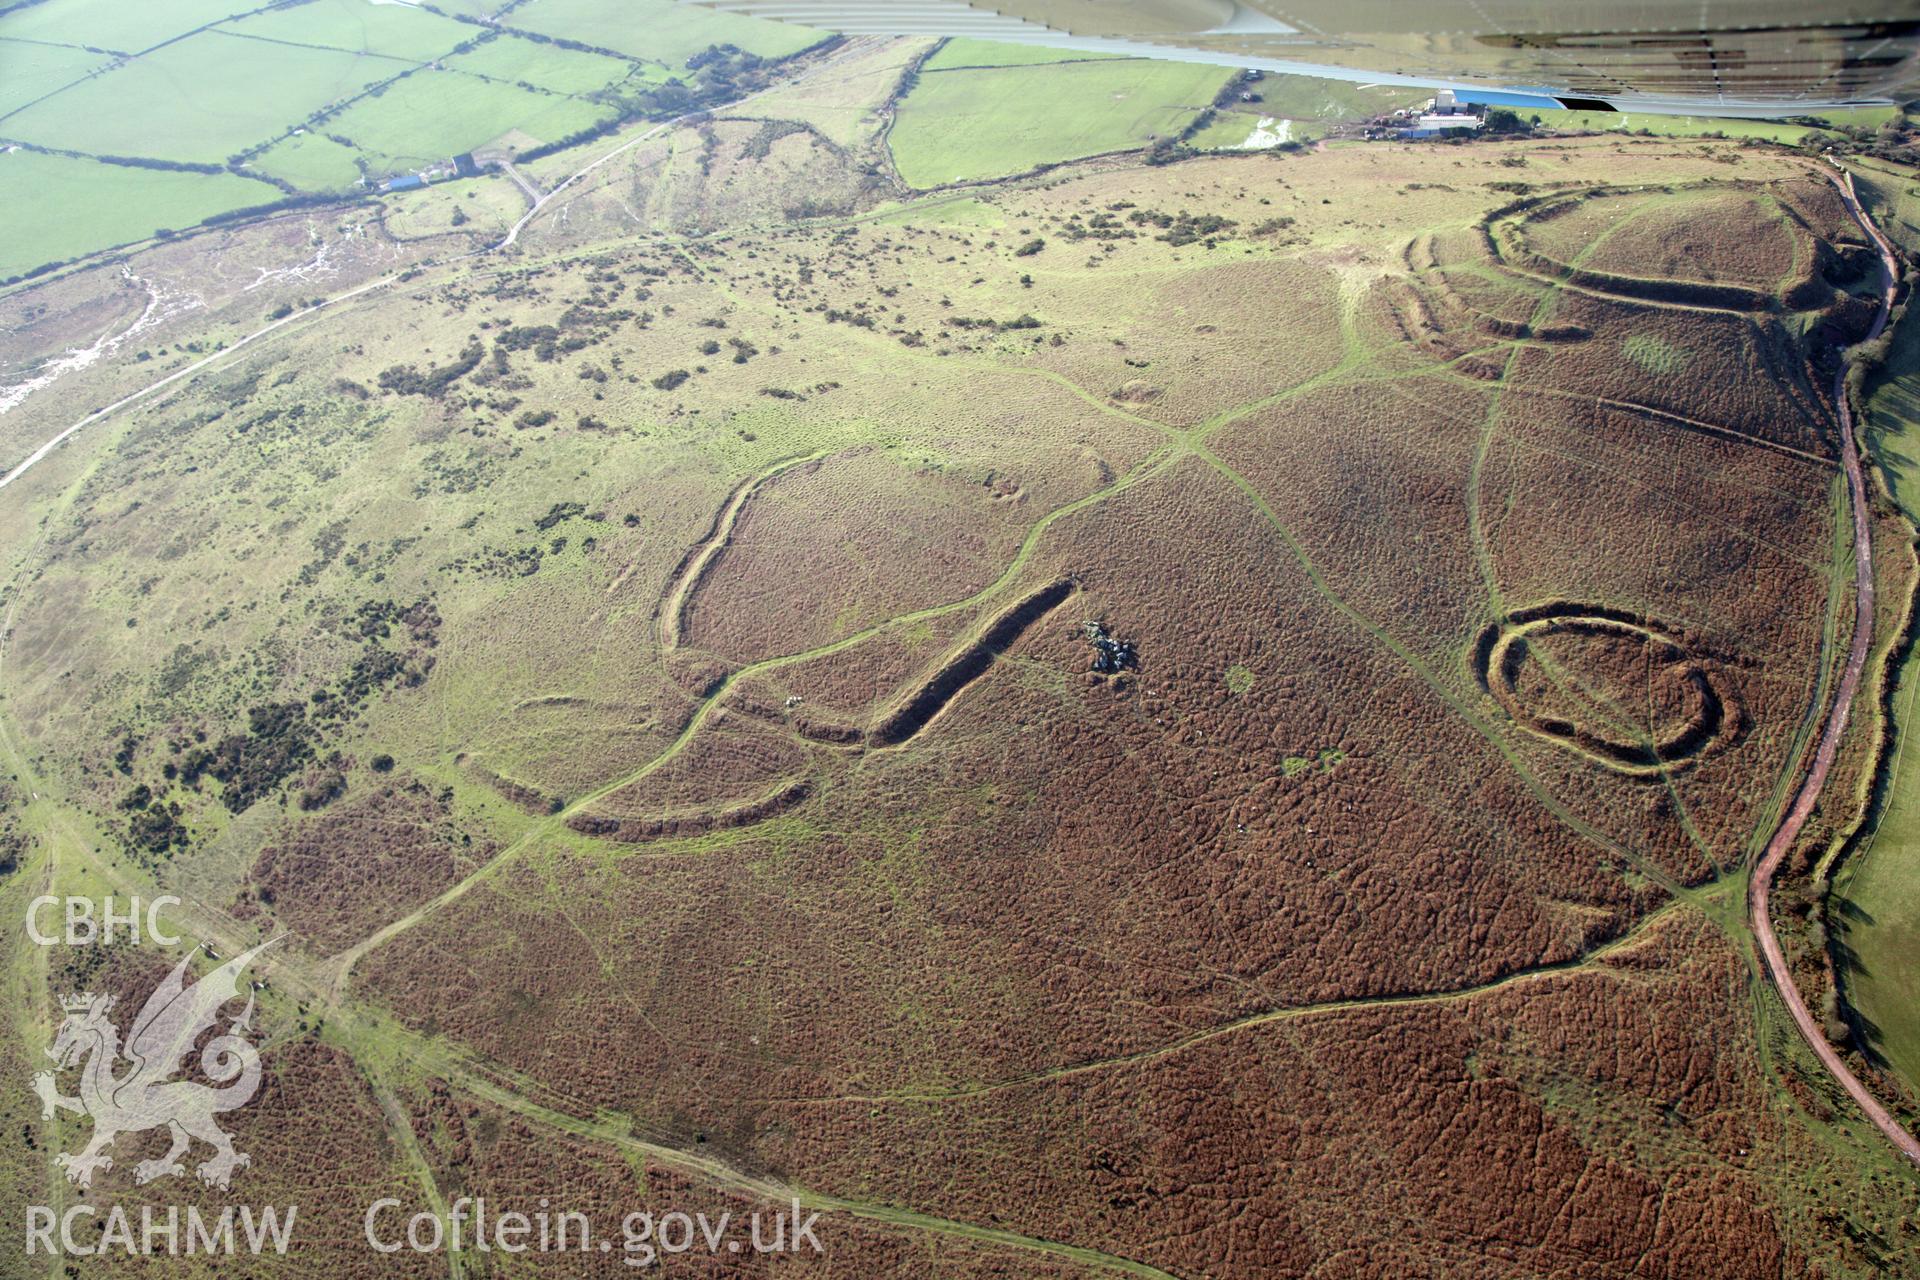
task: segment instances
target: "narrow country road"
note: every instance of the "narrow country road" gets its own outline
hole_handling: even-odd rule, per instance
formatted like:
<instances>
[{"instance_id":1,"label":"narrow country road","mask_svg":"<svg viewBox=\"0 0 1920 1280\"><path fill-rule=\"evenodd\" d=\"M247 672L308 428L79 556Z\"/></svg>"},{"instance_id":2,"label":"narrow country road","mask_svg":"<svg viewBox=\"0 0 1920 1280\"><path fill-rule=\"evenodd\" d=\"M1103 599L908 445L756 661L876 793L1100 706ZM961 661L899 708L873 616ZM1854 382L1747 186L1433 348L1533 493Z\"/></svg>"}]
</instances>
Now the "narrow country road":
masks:
<instances>
[{"instance_id":1,"label":"narrow country road","mask_svg":"<svg viewBox=\"0 0 1920 1280\"><path fill-rule=\"evenodd\" d=\"M1830 1043L1796 987L1768 914L1772 880L1818 801L1844 735L1871 645L1875 600L1870 525L1861 465L1845 387L1845 365L1835 374L1834 397L1839 417L1842 456L1853 516L1856 565L1856 616L1851 646L1837 693L1809 772L1790 809L1768 843L1749 884L1748 902L1751 924L1771 979L1809 1048L1870 1119L1906 1157L1920 1165L1920 1143L1861 1082ZM1877 339L1886 327L1897 287L1898 265L1892 249L1858 201L1850 174L1831 178L1852 215L1878 248L1882 274L1882 306L1865 340Z\"/></svg>"},{"instance_id":2,"label":"narrow country road","mask_svg":"<svg viewBox=\"0 0 1920 1280\"><path fill-rule=\"evenodd\" d=\"M531 205L537 208L542 200L542 192L519 171L509 159L501 161L500 167L525 194Z\"/></svg>"},{"instance_id":3,"label":"narrow country road","mask_svg":"<svg viewBox=\"0 0 1920 1280\"><path fill-rule=\"evenodd\" d=\"M10 485L47 456L68 438L86 426L117 413L121 409L198 372L248 346L288 324L308 317L324 307L334 306L392 282L399 277L394 274L376 279L339 294L304 307L247 334L228 345L173 372L87 415L61 431L36 449L0 479L0 489Z\"/></svg>"}]
</instances>

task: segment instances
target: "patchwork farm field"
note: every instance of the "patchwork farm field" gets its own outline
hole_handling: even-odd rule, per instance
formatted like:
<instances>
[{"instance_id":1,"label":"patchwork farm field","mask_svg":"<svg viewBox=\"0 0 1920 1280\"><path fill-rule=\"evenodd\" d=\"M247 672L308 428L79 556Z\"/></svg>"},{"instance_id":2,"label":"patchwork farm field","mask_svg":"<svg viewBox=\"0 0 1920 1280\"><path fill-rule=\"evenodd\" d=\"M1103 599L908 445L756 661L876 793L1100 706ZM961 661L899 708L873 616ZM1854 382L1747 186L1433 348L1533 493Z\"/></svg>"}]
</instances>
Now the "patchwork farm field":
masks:
<instances>
[{"instance_id":1,"label":"patchwork farm field","mask_svg":"<svg viewBox=\"0 0 1920 1280\"><path fill-rule=\"evenodd\" d=\"M166 3L128 7L113 0L49 0L42 4L10 6L0 17L0 35L10 39L103 50L120 55L136 55L217 23L234 14L248 10L236 8L231 0L170 0Z\"/></svg>"},{"instance_id":2,"label":"patchwork farm field","mask_svg":"<svg viewBox=\"0 0 1920 1280\"><path fill-rule=\"evenodd\" d=\"M34 191L37 201L58 202L73 213L56 221L44 218L44 205L25 200L0 201L0 275L10 276L40 264L88 252L96 246L144 239L158 230L192 225L199 220L258 203L267 189L239 177L149 170L18 150L0 155L0 179L13 191Z\"/></svg>"},{"instance_id":3,"label":"patchwork farm field","mask_svg":"<svg viewBox=\"0 0 1920 1280\"><path fill-rule=\"evenodd\" d=\"M666 66L630 62L602 55L527 40L499 39L479 43L473 50L446 61L451 69L564 94L585 93L615 85L634 76L665 79L668 73Z\"/></svg>"},{"instance_id":4,"label":"patchwork farm field","mask_svg":"<svg viewBox=\"0 0 1920 1280\"><path fill-rule=\"evenodd\" d=\"M363 100L330 121L330 131L348 138L379 167L397 171L423 165L482 145L513 129L537 141L553 141L611 118L607 108L565 96L538 93L453 70L425 71L407 78L377 96Z\"/></svg>"},{"instance_id":5,"label":"patchwork farm field","mask_svg":"<svg viewBox=\"0 0 1920 1280\"><path fill-rule=\"evenodd\" d=\"M667 119L765 88L779 62L822 42L823 34L661 0L609 6L588 0L520 0L495 20L492 6L425 7L374 0L306 0L261 8L220 0L141 5L136 15L93 0L32 0L0 9L0 148L60 160L75 193L96 188L129 192L126 207L86 215L0 247L0 276L13 279L243 209L366 199L393 178L452 176L457 155L483 148L490 162L597 138L619 123ZM154 177L146 187L128 183L128 171Z\"/></svg>"},{"instance_id":6,"label":"patchwork farm field","mask_svg":"<svg viewBox=\"0 0 1920 1280\"><path fill-rule=\"evenodd\" d=\"M1066 159L1141 146L1154 139L1174 136L1209 104L1232 74L1218 67L1129 60L928 70L903 101L888 143L902 178L915 188L1008 175Z\"/></svg>"},{"instance_id":7,"label":"patchwork farm field","mask_svg":"<svg viewBox=\"0 0 1920 1280\"><path fill-rule=\"evenodd\" d=\"M215 30L256 40L333 49L390 58L416 64L438 58L455 45L473 38L473 29L416 6L400 4L373 5L361 0L309 0L294 6L254 13L221 24Z\"/></svg>"},{"instance_id":8,"label":"patchwork farm field","mask_svg":"<svg viewBox=\"0 0 1920 1280\"><path fill-rule=\"evenodd\" d=\"M13 112L84 77L109 65L111 56L77 48L43 45L21 40L0 39L0 58L8 72L5 83L0 85L0 112Z\"/></svg>"},{"instance_id":9,"label":"patchwork farm field","mask_svg":"<svg viewBox=\"0 0 1920 1280\"><path fill-rule=\"evenodd\" d=\"M1080 52L1037 45L1024 45L974 39L962 37L946 40L923 65L923 71L939 71L966 68L1036 65L1067 62L1112 60L1119 55Z\"/></svg>"},{"instance_id":10,"label":"patchwork farm field","mask_svg":"<svg viewBox=\"0 0 1920 1280\"><path fill-rule=\"evenodd\" d=\"M252 163L257 170L310 191L345 190L363 177L362 165L369 163L367 157L357 149L320 134L303 132L277 142L258 155Z\"/></svg>"},{"instance_id":11,"label":"patchwork farm field","mask_svg":"<svg viewBox=\"0 0 1920 1280\"><path fill-rule=\"evenodd\" d=\"M299 1263L263 1262L259 1275L450 1275L454 1261L369 1254L351 1200L568 1202L588 1211L795 1204L819 1212L824 1274L915 1276L1889 1276L1920 1268L1913 1178L1799 1039L1755 963L1744 905L1751 854L1776 826L1851 638L1852 531L1830 362L1867 328L1870 249L1824 170L1807 156L1693 139L1600 138L1103 161L1005 181L990 176L1143 138L1212 101L1220 74L1118 61L919 70L925 43L848 46L746 106L527 165L526 181L575 180L494 250L523 209L515 186L439 186L357 220L323 209L246 222L1 296L0 357L27 376L102 343L4 418L9 464L89 410L175 372L179 380L81 430L7 485L0 755L8 796L0 911L48 887L175 893L182 922L228 955L280 936L260 965L272 1092L247 1118L263 1195L331 1197ZM589 54L499 36L258 155L263 169L327 181L359 157L457 145L452 124L406 125L427 85L473 85L477 132L532 118L522 98L579 110L595 75L653 81L625 48ZM1898 784L1871 853L1851 865L1848 991L1896 1068L1911 1051L1901 999L1908 807ZM1022 153L992 148L980 81L1042 74L1086 119ZM43 1040L88 957L16 944L5 1016ZM0 1094L33 1147L0 1158L0 1198L76 1194L46 1161L78 1128ZM1872 756L1851 738L1829 804L1780 886L1789 924ZM147 1204L131 1140L91 1193ZM125 948L84 980L133 994L155 977ZM1871 449L1904 503L1906 440L1877 417ZM1913 525L1876 503L1871 529L1889 564ZM979 177L967 192L909 196L883 172L889 146L909 186ZM1789 934L1817 1002L1823 954ZM0 1272L25 1268L20 1240L0 1233Z\"/></svg>"},{"instance_id":12,"label":"patchwork farm field","mask_svg":"<svg viewBox=\"0 0 1920 1280\"><path fill-rule=\"evenodd\" d=\"M785 23L762 22L700 8L689 9L671 0L536 0L524 8L515 8L509 21L512 26L550 36L571 38L614 49L620 53L677 68L683 66L688 58L712 46L730 44L759 57L780 57L797 52L823 39L825 34Z\"/></svg>"},{"instance_id":13,"label":"patchwork farm field","mask_svg":"<svg viewBox=\"0 0 1920 1280\"><path fill-rule=\"evenodd\" d=\"M1803 124L1679 115L1656 115L1630 112L1544 111L1537 113L1543 123L1555 128L1642 133L1660 136L1692 136L1709 135L1736 139L1749 138L1791 143L1802 141L1813 130ZM1830 111L1822 117L1835 125L1855 125L1876 128L1889 118L1891 109L1875 108Z\"/></svg>"},{"instance_id":14,"label":"patchwork farm field","mask_svg":"<svg viewBox=\"0 0 1920 1280\"><path fill-rule=\"evenodd\" d=\"M26 142L90 153L214 164L262 139L254 113L295 122L327 105L348 99L405 69L385 59L334 50L255 41L240 44L235 36L212 30L171 44L38 102L0 121L6 135Z\"/></svg>"}]
</instances>

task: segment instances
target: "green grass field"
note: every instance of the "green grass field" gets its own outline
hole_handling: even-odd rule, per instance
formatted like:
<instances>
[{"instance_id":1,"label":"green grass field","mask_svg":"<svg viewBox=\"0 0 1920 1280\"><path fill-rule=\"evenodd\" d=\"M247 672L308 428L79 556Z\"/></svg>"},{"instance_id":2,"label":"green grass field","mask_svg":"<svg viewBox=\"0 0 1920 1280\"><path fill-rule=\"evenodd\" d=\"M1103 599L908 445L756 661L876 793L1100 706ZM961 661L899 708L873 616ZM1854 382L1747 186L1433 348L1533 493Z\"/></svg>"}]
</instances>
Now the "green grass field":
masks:
<instances>
[{"instance_id":1,"label":"green grass field","mask_svg":"<svg viewBox=\"0 0 1920 1280\"><path fill-rule=\"evenodd\" d=\"M900 175L914 187L924 188L957 181L1004 176L1047 163L1140 146L1154 138L1175 135L1210 102L1231 73L1223 68L1129 60L944 72L925 76L901 104L890 142Z\"/></svg>"},{"instance_id":2,"label":"green grass field","mask_svg":"<svg viewBox=\"0 0 1920 1280\"><path fill-rule=\"evenodd\" d=\"M1884 232L1908 252L1920 252L1920 184L1914 173L1870 160L1856 160L1853 165L1858 193Z\"/></svg>"},{"instance_id":3,"label":"green grass field","mask_svg":"<svg viewBox=\"0 0 1920 1280\"><path fill-rule=\"evenodd\" d=\"M373 4L365 0L309 0L296 6L259 13L221 26L219 30L233 34L353 52L362 52L418 62L431 61L481 34L477 28L416 8L399 4Z\"/></svg>"},{"instance_id":4,"label":"green grass field","mask_svg":"<svg viewBox=\"0 0 1920 1280\"><path fill-rule=\"evenodd\" d=\"M1262 131L1269 136L1280 136L1282 125L1286 126L1283 141L1308 142L1320 137L1326 132L1326 126L1316 120L1302 120L1244 111L1226 111L1220 113L1208 126L1188 141L1197 149L1238 149L1246 146L1261 120L1270 119L1275 122Z\"/></svg>"},{"instance_id":5,"label":"green grass field","mask_svg":"<svg viewBox=\"0 0 1920 1280\"><path fill-rule=\"evenodd\" d=\"M247 0L148 0L142 3L128 3L124 0L47 0L40 4L17 6L0 18L0 37L105 49L122 53L140 53L164 42L260 6Z\"/></svg>"},{"instance_id":6,"label":"green grass field","mask_svg":"<svg viewBox=\"0 0 1920 1280\"><path fill-rule=\"evenodd\" d=\"M1764 121L1731 119L1702 116L1672 116L1625 113L1548 110L1536 112L1520 112L1524 119L1537 114L1545 127L1562 130L1611 130L1631 132L1645 131L1662 136L1698 136L1706 134L1722 134L1731 138L1755 138L1792 144L1800 141L1809 131L1806 127Z\"/></svg>"},{"instance_id":7,"label":"green grass field","mask_svg":"<svg viewBox=\"0 0 1920 1280\"><path fill-rule=\"evenodd\" d=\"M326 104L350 97L406 68L389 59L204 33L169 46L46 99L5 120L7 135L42 145L91 153L216 163L245 148L267 140Z\"/></svg>"},{"instance_id":8,"label":"green grass field","mask_svg":"<svg viewBox=\"0 0 1920 1280\"><path fill-rule=\"evenodd\" d=\"M548 35L566 37L681 69L688 58L714 44L731 43L750 53L773 57L794 53L826 37L823 32L684 6L669 0L533 0L504 19L509 26Z\"/></svg>"},{"instance_id":9,"label":"green grass field","mask_svg":"<svg viewBox=\"0 0 1920 1280\"><path fill-rule=\"evenodd\" d=\"M160 228L182 228L214 214L271 201L279 194L268 185L235 176L149 170L17 150L0 155L0 190L32 193L33 198L0 201L0 277L90 252L101 247L144 239Z\"/></svg>"},{"instance_id":10,"label":"green grass field","mask_svg":"<svg viewBox=\"0 0 1920 1280\"><path fill-rule=\"evenodd\" d=\"M106 67L111 61L111 57L78 49L0 39L0 101L0 118L79 80L90 72Z\"/></svg>"},{"instance_id":11,"label":"green grass field","mask_svg":"<svg viewBox=\"0 0 1920 1280\"><path fill-rule=\"evenodd\" d=\"M1843 940L1856 959L1845 976L1849 998L1862 1017L1878 1034L1875 1046L1910 1085L1920 1091L1920 963L1920 741L1920 657L1910 653L1900 670L1894 700L1898 756L1884 815L1862 850L1844 864L1835 889L1837 916L1848 921ZM1909 519L1920 523L1920 342L1900 341L1870 404L1869 445L1898 503ZM1914 320L1908 319L1900 337L1911 338Z\"/></svg>"},{"instance_id":12,"label":"green grass field","mask_svg":"<svg viewBox=\"0 0 1920 1280\"><path fill-rule=\"evenodd\" d=\"M580 94L613 85L637 76L649 80L665 80L666 69L650 66L643 70L627 61L509 36L501 36L447 61L450 68L509 82L524 82L555 93Z\"/></svg>"},{"instance_id":13,"label":"green grass field","mask_svg":"<svg viewBox=\"0 0 1920 1280\"><path fill-rule=\"evenodd\" d=\"M1260 117L1248 116L1235 112L1219 114L1208 126L1197 133L1189 140L1191 145L1200 149L1228 149L1240 147L1252 132Z\"/></svg>"},{"instance_id":14,"label":"green grass field","mask_svg":"<svg viewBox=\"0 0 1920 1280\"><path fill-rule=\"evenodd\" d=\"M252 169L292 183L303 190L321 191L348 188L361 177L361 171L355 162L360 153L351 148L343 146L320 134L307 132L276 143L249 163Z\"/></svg>"},{"instance_id":15,"label":"green grass field","mask_svg":"<svg viewBox=\"0 0 1920 1280\"><path fill-rule=\"evenodd\" d=\"M1249 87L1259 96L1259 101L1248 105L1246 109L1298 121L1315 120L1330 121L1363 119L1399 108L1416 105L1432 96L1429 91L1396 87L1369 86L1297 75L1268 75Z\"/></svg>"},{"instance_id":16,"label":"green grass field","mask_svg":"<svg viewBox=\"0 0 1920 1280\"><path fill-rule=\"evenodd\" d=\"M1081 52L1048 46L1017 44L960 37L949 40L922 68L928 72L967 68L1033 65L1077 61L1116 60L1120 55Z\"/></svg>"},{"instance_id":17,"label":"green grass field","mask_svg":"<svg viewBox=\"0 0 1920 1280\"><path fill-rule=\"evenodd\" d=\"M511 84L482 79L450 70L422 70L376 96L368 96L329 123L328 131L350 138L379 169L409 168L481 146L515 129L541 141L551 141L587 127L611 114L611 110L570 97L529 92Z\"/></svg>"}]
</instances>

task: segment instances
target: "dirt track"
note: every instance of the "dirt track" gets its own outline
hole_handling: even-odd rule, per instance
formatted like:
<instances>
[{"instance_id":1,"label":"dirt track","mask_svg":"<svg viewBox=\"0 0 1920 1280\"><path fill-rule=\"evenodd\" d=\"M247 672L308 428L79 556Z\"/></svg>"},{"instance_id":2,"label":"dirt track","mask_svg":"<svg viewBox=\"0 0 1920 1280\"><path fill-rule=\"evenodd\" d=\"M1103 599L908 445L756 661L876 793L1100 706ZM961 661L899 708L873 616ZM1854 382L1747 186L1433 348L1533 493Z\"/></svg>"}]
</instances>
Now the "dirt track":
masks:
<instances>
[{"instance_id":1,"label":"dirt track","mask_svg":"<svg viewBox=\"0 0 1920 1280\"><path fill-rule=\"evenodd\" d=\"M1824 728L1812 766L1791 807L1769 841L1749 884L1748 903L1751 923L1770 976L1805 1041L1835 1079L1905 1156L1920 1165L1920 1140L1902 1126L1854 1074L1828 1040L1795 985L1769 918L1769 898L1773 877L1817 803L1844 735L1871 645L1875 600L1870 526L1862 470L1845 389L1845 367L1835 374L1834 397L1840 420L1841 449L1853 515L1856 564L1856 617L1851 646L1830 716ZM1852 215L1879 249L1883 281L1882 307L1866 340L1878 338L1886 326L1897 286L1897 263L1891 247L1859 205L1850 176L1833 179Z\"/></svg>"}]
</instances>

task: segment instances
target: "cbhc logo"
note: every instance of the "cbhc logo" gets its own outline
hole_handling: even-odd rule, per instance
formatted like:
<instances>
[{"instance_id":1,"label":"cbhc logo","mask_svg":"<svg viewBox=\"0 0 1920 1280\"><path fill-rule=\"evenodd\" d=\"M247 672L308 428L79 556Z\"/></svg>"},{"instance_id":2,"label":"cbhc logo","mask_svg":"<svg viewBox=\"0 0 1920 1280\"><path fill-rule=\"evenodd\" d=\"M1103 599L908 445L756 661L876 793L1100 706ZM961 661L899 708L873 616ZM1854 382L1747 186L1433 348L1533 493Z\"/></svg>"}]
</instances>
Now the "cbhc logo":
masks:
<instances>
[{"instance_id":1,"label":"cbhc logo","mask_svg":"<svg viewBox=\"0 0 1920 1280\"><path fill-rule=\"evenodd\" d=\"M181 899L171 896L161 896L152 900L142 914L142 900L137 896L130 897L124 913L116 911L116 900L111 894L99 905L89 898L42 895L29 904L26 917L27 931L34 944L52 946L64 942L67 946L110 945L121 932L135 946L147 940L162 946L178 946L182 938L162 931L159 917L164 907L181 905ZM64 932L48 934L41 927L43 915L48 907L63 907Z\"/></svg>"}]
</instances>

